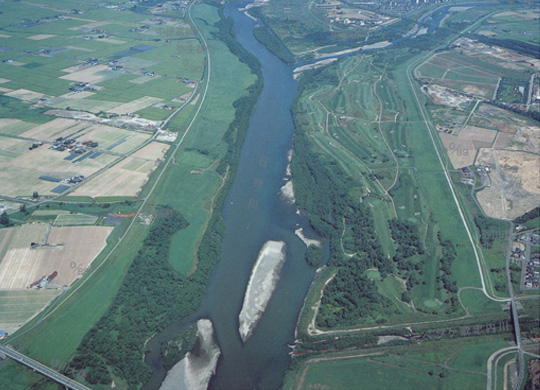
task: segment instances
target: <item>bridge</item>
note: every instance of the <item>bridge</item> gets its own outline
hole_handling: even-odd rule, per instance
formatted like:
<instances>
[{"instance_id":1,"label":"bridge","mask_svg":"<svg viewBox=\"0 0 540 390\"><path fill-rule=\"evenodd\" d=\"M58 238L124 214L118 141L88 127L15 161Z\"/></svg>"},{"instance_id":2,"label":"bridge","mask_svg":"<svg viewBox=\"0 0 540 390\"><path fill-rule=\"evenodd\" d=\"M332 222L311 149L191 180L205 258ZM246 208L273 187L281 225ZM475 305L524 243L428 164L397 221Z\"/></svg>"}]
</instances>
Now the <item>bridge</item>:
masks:
<instances>
[{"instance_id":1,"label":"bridge","mask_svg":"<svg viewBox=\"0 0 540 390\"><path fill-rule=\"evenodd\" d=\"M12 347L0 345L0 356L4 355L8 357L57 382L72 390L91 390L91 389L70 378L63 375L43 364L24 355L14 350Z\"/></svg>"}]
</instances>

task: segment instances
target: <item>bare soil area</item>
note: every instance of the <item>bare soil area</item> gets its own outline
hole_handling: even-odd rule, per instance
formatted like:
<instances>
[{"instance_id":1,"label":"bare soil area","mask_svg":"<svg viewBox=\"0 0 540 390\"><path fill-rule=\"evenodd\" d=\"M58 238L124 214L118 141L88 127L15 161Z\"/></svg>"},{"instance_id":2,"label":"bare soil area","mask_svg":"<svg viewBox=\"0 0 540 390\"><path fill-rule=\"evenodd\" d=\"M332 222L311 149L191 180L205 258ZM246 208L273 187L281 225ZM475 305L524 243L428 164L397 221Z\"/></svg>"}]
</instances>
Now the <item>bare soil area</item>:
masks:
<instances>
[{"instance_id":1,"label":"bare soil area","mask_svg":"<svg viewBox=\"0 0 540 390\"><path fill-rule=\"evenodd\" d=\"M538 206L538 197L540 193L540 156L525 152L505 150L481 149L475 164L490 166L490 176L491 185L478 192L477 197L485 213L490 217L506 219L513 219Z\"/></svg>"}]
</instances>

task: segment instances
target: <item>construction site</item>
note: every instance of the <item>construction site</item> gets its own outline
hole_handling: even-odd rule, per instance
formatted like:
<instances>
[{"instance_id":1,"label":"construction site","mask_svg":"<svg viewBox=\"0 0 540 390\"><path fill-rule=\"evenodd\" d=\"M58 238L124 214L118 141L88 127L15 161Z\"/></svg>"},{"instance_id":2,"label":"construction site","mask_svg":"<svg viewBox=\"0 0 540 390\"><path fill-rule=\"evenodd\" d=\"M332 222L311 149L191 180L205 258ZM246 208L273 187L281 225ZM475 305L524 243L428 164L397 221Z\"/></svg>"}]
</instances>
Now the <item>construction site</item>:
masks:
<instances>
[{"instance_id":1,"label":"construction site","mask_svg":"<svg viewBox=\"0 0 540 390\"><path fill-rule=\"evenodd\" d=\"M536 207L540 192L538 167L540 163L540 133L534 121L514 113L510 109L526 110L530 105L533 94L535 76L529 77L530 70L540 71L540 61L497 47L493 47L465 38L457 40L453 49L434 55L417 68L415 75L423 84L422 89L434 106L432 113L435 125L453 169L471 172L470 176L463 176L461 182L474 187L476 198L486 216L504 219L513 219ZM485 167L481 178L475 167ZM509 86L508 80L522 80ZM515 103L516 96L520 97L521 104Z\"/></svg>"}]
</instances>

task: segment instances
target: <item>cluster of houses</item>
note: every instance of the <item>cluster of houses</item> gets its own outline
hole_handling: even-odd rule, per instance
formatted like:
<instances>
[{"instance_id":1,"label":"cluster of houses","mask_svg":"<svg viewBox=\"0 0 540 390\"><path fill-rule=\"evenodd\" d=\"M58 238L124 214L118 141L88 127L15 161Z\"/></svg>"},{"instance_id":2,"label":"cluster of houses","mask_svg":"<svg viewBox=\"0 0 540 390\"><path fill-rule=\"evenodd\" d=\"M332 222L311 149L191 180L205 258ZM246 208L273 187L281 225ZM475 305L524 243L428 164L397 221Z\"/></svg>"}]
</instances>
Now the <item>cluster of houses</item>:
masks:
<instances>
[{"instance_id":1,"label":"cluster of houses","mask_svg":"<svg viewBox=\"0 0 540 390\"><path fill-rule=\"evenodd\" d=\"M79 154L83 154L86 150L84 147L96 148L99 145L98 142L92 141L86 141L82 143L73 139L65 139L62 137L58 137L53 144L52 149L58 151L63 151L67 149L72 153Z\"/></svg>"}]
</instances>

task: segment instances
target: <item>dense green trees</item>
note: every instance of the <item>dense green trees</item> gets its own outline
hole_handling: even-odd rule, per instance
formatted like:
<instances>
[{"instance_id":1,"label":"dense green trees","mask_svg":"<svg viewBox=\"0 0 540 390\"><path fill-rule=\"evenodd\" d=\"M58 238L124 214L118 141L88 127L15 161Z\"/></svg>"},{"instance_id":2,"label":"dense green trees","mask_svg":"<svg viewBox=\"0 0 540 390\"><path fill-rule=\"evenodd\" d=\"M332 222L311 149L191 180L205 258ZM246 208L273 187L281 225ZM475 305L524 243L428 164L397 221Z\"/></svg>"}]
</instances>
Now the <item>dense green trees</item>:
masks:
<instances>
[{"instance_id":1,"label":"dense green trees","mask_svg":"<svg viewBox=\"0 0 540 390\"><path fill-rule=\"evenodd\" d=\"M514 219L514 223L519 224L523 224L531 220L539 217L540 215L540 207L537 207L532 210L526 213L521 216Z\"/></svg>"},{"instance_id":2,"label":"dense green trees","mask_svg":"<svg viewBox=\"0 0 540 390\"><path fill-rule=\"evenodd\" d=\"M1 215L0 213L0 224L6 227L10 225L10 219L7 213L7 212L4 211Z\"/></svg>"},{"instance_id":3,"label":"dense green trees","mask_svg":"<svg viewBox=\"0 0 540 390\"><path fill-rule=\"evenodd\" d=\"M281 41L268 27L263 25L263 26L256 27L253 31L255 38L261 43L270 51L287 64L292 64L296 61L294 56Z\"/></svg>"},{"instance_id":4,"label":"dense green trees","mask_svg":"<svg viewBox=\"0 0 540 390\"><path fill-rule=\"evenodd\" d=\"M480 241L482 246L486 249L491 249L497 237L501 238L506 236L507 232L500 229L500 225L499 222L493 219L479 215L474 218L475 223L478 228L480 232Z\"/></svg>"},{"instance_id":5,"label":"dense green trees","mask_svg":"<svg viewBox=\"0 0 540 390\"><path fill-rule=\"evenodd\" d=\"M107 312L83 339L78 349L78 353L72 360L70 364L77 369L87 367L90 373L85 380L92 384L111 382L111 373L125 380L131 390L137 388L148 378L149 370L142 360L145 340L175 320L185 317L197 307L205 289L192 277L182 277L173 270L167 260L171 238L178 231L186 227L187 223L177 210L163 207L160 213L133 262L111 306Z\"/></svg>"},{"instance_id":6,"label":"dense green trees","mask_svg":"<svg viewBox=\"0 0 540 390\"><path fill-rule=\"evenodd\" d=\"M393 260L398 263L405 259L418 254L420 255L424 253L419 240L417 228L412 223L395 218L388 221L393 240L398 244Z\"/></svg>"},{"instance_id":7,"label":"dense green trees","mask_svg":"<svg viewBox=\"0 0 540 390\"><path fill-rule=\"evenodd\" d=\"M312 267L318 267L322 261L323 257L323 254L322 250L319 246L311 244L312 245L309 245L306 251L305 258L307 263Z\"/></svg>"}]
</instances>

